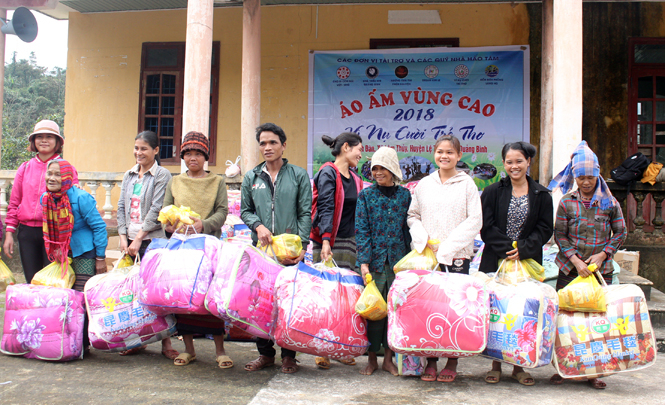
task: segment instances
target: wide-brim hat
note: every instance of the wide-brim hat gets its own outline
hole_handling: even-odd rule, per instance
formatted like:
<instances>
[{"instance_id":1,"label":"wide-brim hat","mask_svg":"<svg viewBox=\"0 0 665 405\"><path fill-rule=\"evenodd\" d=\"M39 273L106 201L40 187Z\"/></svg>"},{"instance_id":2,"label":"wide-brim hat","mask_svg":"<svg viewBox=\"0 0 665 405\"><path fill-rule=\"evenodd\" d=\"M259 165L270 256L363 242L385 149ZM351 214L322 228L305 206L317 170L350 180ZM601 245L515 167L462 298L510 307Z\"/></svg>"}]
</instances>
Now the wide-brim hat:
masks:
<instances>
[{"instance_id":1,"label":"wide-brim hat","mask_svg":"<svg viewBox=\"0 0 665 405\"><path fill-rule=\"evenodd\" d=\"M33 132L29 136L29 141L31 141L33 137L38 134L49 134L54 135L60 137L64 144L64 137L61 135L59 125L55 122L51 120L43 120L38 122L35 126Z\"/></svg>"},{"instance_id":2,"label":"wide-brim hat","mask_svg":"<svg viewBox=\"0 0 665 405\"><path fill-rule=\"evenodd\" d=\"M193 131L189 131L185 136L182 143L180 155L181 159L184 159L184 155L187 151L191 151L193 150L198 151L204 154L206 161L209 160L209 141L207 137L203 134L199 132Z\"/></svg>"},{"instance_id":3,"label":"wide-brim hat","mask_svg":"<svg viewBox=\"0 0 665 405\"><path fill-rule=\"evenodd\" d=\"M396 179L400 182L402 181L402 172L399 164L399 160L397 154L395 150L391 148L383 146L378 149L372 156L371 161L371 168L377 165L381 166L391 172Z\"/></svg>"}]
</instances>

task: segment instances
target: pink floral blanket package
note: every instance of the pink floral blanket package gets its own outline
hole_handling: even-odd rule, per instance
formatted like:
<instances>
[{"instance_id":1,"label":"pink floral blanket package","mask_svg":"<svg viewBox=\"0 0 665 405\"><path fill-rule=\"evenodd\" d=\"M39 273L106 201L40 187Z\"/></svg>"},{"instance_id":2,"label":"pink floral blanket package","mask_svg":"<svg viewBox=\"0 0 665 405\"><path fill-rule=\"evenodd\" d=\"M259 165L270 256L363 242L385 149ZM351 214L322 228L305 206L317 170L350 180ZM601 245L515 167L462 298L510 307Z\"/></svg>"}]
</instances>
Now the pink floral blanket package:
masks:
<instances>
[{"instance_id":1,"label":"pink floral blanket package","mask_svg":"<svg viewBox=\"0 0 665 405\"><path fill-rule=\"evenodd\" d=\"M274 296L273 292L276 279L283 267L268 257L261 251L251 246L229 242L224 243L219 253L219 258L216 270L205 300L206 308L214 315L229 322L248 333L254 336L267 339L271 339L274 320Z\"/></svg>"},{"instance_id":2,"label":"pink floral blanket package","mask_svg":"<svg viewBox=\"0 0 665 405\"><path fill-rule=\"evenodd\" d=\"M362 278L356 273L350 270L338 268L328 268L321 266L310 267L301 262L296 266L283 269L277 279L275 287L275 298L278 310L274 334L275 342L281 347L304 353L336 359L349 359L363 354L369 346L366 321L355 312L355 305L364 288Z\"/></svg>"},{"instance_id":3,"label":"pink floral blanket package","mask_svg":"<svg viewBox=\"0 0 665 405\"><path fill-rule=\"evenodd\" d=\"M85 313L83 293L70 289L24 284L8 286L6 294L6 309L4 321L3 334L0 349L4 354L22 356L28 358L53 361L67 361L82 358L83 354L82 344Z\"/></svg>"},{"instance_id":4,"label":"pink floral blanket package","mask_svg":"<svg viewBox=\"0 0 665 405\"><path fill-rule=\"evenodd\" d=\"M476 278L462 274L445 273L437 271L407 270L398 273L388 295L388 345L397 353L423 357L466 357L479 354L486 348L489 317L489 294L484 284Z\"/></svg>"},{"instance_id":5,"label":"pink floral blanket package","mask_svg":"<svg viewBox=\"0 0 665 405\"><path fill-rule=\"evenodd\" d=\"M130 267L118 269L108 273L92 277L85 285L85 296L89 322L88 333L91 344L95 349L104 351L113 352L121 351L139 347L161 340L175 333L175 319L173 315L160 316L153 313L146 307L139 303L138 296L141 284L139 274L140 266L137 264Z\"/></svg>"},{"instance_id":6,"label":"pink floral blanket package","mask_svg":"<svg viewBox=\"0 0 665 405\"><path fill-rule=\"evenodd\" d=\"M607 312L576 312L560 311L557 320L557 328L554 363L557 370L563 378L596 378L621 372L639 370L654 364L656 360L656 341L650 320L647 304L643 292L638 286L631 284L611 285L605 288L607 307Z\"/></svg>"},{"instance_id":7,"label":"pink floral blanket package","mask_svg":"<svg viewBox=\"0 0 665 405\"><path fill-rule=\"evenodd\" d=\"M487 347L483 355L492 359L527 368L541 367L550 364L552 358L558 308L558 296L554 288L549 285L530 279L523 282L512 285L504 284L496 280L489 281L488 286L490 290L490 321Z\"/></svg>"},{"instance_id":8,"label":"pink floral blanket package","mask_svg":"<svg viewBox=\"0 0 665 405\"><path fill-rule=\"evenodd\" d=\"M153 239L141 263L140 271L141 287L139 302L157 315L180 314L194 314L205 315L210 314L203 304L217 263L217 256L221 241L213 236L200 234L185 236L176 233L169 240L161 239Z\"/></svg>"}]
</instances>

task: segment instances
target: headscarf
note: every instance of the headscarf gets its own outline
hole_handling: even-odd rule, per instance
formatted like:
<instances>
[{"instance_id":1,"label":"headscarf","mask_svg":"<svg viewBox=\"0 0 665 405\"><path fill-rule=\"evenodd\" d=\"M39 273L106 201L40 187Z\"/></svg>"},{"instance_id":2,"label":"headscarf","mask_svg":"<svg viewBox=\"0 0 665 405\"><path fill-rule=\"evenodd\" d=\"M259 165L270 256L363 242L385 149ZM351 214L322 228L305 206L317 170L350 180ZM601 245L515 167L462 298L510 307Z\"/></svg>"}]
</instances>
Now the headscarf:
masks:
<instances>
[{"instance_id":1,"label":"headscarf","mask_svg":"<svg viewBox=\"0 0 665 405\"><path fill-rule=\"evenodd\" d=\"M46 251L50 260L55 262L66 263L74 222L74 217L72 211L71 204L67 192L73 185L73 174L75 170L71 164L65 160L61 159L54 159L47 165L47 169L55 162L59 163L62 182L60 191L54 192L48 191L43 194L41 198L41 202L43 214L43 234Z\"/></svg>"},{"instance_id":2,"label":"headscarf","mask_svg":"<svg viewBox=\"0 0 665 405\"><path fill-rule=\"evenodd\" d=\"M394 177L395 182L402 182L402 171L399 164L399 160L397 154L394 149L387 147L383 146L378 149L373 155L371 161L371 168L378 165L383 167L392 173Z\"/></svg>"},{"instance_id":3,"label":"headscarf","mask_svg":"<svg viewBox=\"0 0 665 405\"><path fill-rule=\"evenodd\" d=\"M181 159L184 159L185 152L192 150L198 151L204 154L206 162L209 160L209 141L207 137L200 132L190 131L185 136L182 143L181 148Z\"/></svg>"},{"instance_id":4,"label":"headscarf","mask_svg":"<svg viewBox=\"0 0 665 405\"><path fill-rule=\"evenodd\" d=\"M600 175L600 169L597 156L588 146L587 141L582 141L577 147L571 156L571 161L562 172L559 173L549 184L548 188L553 191L557 188L561 189L562 193L567 194L572 188L574 183L574 179L581 176L593 176L597 177L596 188L590 204L592 205L598 200L600 209L604 210L613 207L616 202L604 179Z\"/></svg>"}]
</instances>

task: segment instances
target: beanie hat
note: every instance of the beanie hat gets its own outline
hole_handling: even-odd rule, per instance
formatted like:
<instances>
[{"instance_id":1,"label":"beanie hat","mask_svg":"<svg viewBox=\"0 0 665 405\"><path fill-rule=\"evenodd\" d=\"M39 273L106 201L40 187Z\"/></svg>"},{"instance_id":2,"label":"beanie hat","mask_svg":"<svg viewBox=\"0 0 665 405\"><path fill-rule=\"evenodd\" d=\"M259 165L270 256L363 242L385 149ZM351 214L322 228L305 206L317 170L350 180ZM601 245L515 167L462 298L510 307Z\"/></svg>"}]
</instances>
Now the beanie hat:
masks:
<instances>
[{"instance_id":1,"label":"beanie hat","mask_svg":"<svg viewBox=\"0 0 665 405\"><path fill-rule=\"evenodd\" d=\"M204 154L206 162L209 158L209 141L207 137L200 132L190 131L185 136L182 143L180 155L181 159L184 159L184 154L188 151L198 151Z\"/></svg>"},{"instance_id":2,"label":"beanie hat","mask_svg":"<svg viewBox=\"0 0 665 405\"><path fill-rule=\"evenodd\" d=\"M385 146L379 148L373 155L371 161L371 168L378 165L383 167L391 172L398 182L402 182L402 173L397 155L394 149Z\"/></svg>"}]
</instances>

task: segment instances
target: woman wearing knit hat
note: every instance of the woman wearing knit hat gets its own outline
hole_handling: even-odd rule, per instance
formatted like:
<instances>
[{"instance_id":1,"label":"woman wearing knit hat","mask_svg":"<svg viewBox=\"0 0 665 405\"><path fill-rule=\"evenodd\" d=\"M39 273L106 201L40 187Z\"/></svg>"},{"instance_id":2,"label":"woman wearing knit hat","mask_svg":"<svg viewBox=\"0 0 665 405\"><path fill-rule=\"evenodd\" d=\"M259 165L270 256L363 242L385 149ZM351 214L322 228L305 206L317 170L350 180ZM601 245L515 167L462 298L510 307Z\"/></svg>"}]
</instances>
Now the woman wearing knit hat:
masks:
<instances>
[{"instance_id":1,"label":"woman wearing knit hat","mask_svg":"<svg viewBox=\"0 0 665 405\"><path fill-rule=\"evenodd\" d=\"M411 202L411 193L399 185L402 175L397 154L392 148L382 147L374 153L371 163L371 171L376 183L359 193L356 210L356 228L357 262L364 280L367 273L371 275L383 297L387 302L387 294L395 278L393 267L408 251L409 241L406 221L408 209ZM377 353L382 345L385 351L382 369L394 375L398 375L398 370L393 360L393 353L387 343L387 318L377 321L368 321L368 338L370 342L368 365L359 372L364 375L370 375L378 368Z\"/></svg>"},{"instance_id":2,"label":"woman wearing knit hat","mask_svg":"<svg viewBox=\"0 0 665 405\"><path fill-rule=\"evenodd\" d=\"M548 188L552 190L559 188L565 194L560 201L556 215L554 235L559 251L556 258L556 262L560 270L556 287L557 291L565 287L578 276L587 277L591 275L588 266L593 263L598 266L599 271L608 284L611 284L613 270L612 257L623 244L627 234L622 210L600 174L598 159L594 152L589 148L586 142L582 141L575 150L567 167L553 179ZM598 378L587 380L593 388L604 389L607 385ZM561 384L563 380L557 373L549 380L554 384ZM570 192L575 182L579 186L577 190ZM590 232L589 227L594 228Z\"/></svg>"},{"instance_id":3,"label":"woman wearing knit hat","mask_svg":"<svg viewBox=\"0 0 665 405\"><path fill-rule=\"evenodd\" d=\"M208 139L201 132L189 132L185 137L181 146L181 157L184 161L188 170L184 173L173 177L168 184L164 199L164 205L189 206L200 218L190 217L194 222L193 226L197 233L203 233L219 237L228 212L228 205L226 185L222 177L204 170L204 166L209 157L209 146ZM186 350L173 360L175 365L180 366L186 365L195 360L196 356L193 341L193 334L209 334L213 335L216 348L216 360L220 368L233 368L233 362L230 357L226 355L223 343L224 327L223 321L211 315L176 315L178 332L183 338ZM179 230L180 224L176 224L165 227L166 233L171 234Z\"/></svg>"}]
</instances>

